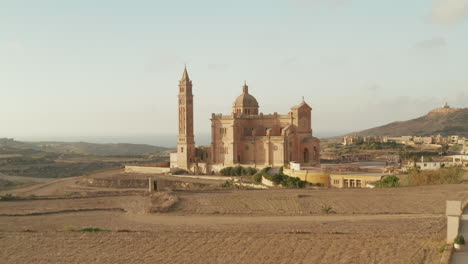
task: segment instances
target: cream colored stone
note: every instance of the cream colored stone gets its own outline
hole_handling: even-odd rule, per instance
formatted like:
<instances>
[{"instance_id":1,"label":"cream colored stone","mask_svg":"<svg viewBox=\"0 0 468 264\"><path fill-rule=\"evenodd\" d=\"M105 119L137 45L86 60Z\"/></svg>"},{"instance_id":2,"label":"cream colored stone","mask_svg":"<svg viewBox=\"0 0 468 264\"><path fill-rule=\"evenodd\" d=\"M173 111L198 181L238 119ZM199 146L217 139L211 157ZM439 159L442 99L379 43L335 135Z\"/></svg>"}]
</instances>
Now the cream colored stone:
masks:
<instances>
[{"instance_id":1,"label":"cream colored stone","mask_svg":"<svg viewBox=\"0 0 468 264\"><path fill-rule=\"evenodd\" d=\"M447 216L447 243L453 243L455 239L459 232L460 222L460 216Z\"/></svg>"},{"instance_id":2,"label":"cream colored stone","mask_svg":"<svg viewBox=\"0 0 468 264\"><path fill-rule=\"evenodd\" d=\"M461 216L462 212L462 202L460 201L446 201L446 215L449 216Z\"/></svg>"},{"instance_id":3,"label":"cream colored stone","mask_svg":"<svg viewBox=\"0 0 468 264\"><path fill-rule=\"evenodd\" d=\"M263 167L268 166L277 167L285 165L292 161L309 166L319 164L320 158L320 142L318 138L312 136L312 126L311 115L312 109L304 100L297 106L291 108L291 112L282 115L277 113L267 114L259 113L259 105L255 97L249 94L249 87L244 83L242 94L236 98L232 108L232 113L228 115L212 114L212 138L210 146L196 147L193 134L193 106L192 83L188 76L186 68L179 83L179 132L177 154L177 158L171 156L171 167L176 167L192 171L196 173L209 173L223 167L240 165L244 166Z\"/></svg>"},{"instance_id":4,"label":"cream colored stone","mask_svg":"<svg viewBox=\"0 0 468 264\"><path fill-rule=\"evenodd\" d=\"M131 166L125 166L125 169L124 169L126 173L134 173L153 174L163 174L171 172L171 168L161 167L151 167Z\"/></svg>"}]
</instances>

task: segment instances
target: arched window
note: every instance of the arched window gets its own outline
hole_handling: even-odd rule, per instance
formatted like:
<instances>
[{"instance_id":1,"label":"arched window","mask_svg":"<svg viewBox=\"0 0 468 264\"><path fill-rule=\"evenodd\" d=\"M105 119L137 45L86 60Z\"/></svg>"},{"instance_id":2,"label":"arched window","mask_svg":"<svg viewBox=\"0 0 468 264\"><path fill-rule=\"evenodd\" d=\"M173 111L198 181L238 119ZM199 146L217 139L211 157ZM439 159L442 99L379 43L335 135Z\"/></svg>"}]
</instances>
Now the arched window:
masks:
<instances>
[{"instance_id":1,"label":"arched window","mask_svg":"<svg viewBox=\"0 0 468 264\"><path fill-rule=\"evenodd\" d=\"M309 161L309 152L307 148L305 148L304 151L303 155L304 157L304 163L308 163Z\"/></svg>"}]
</instances>

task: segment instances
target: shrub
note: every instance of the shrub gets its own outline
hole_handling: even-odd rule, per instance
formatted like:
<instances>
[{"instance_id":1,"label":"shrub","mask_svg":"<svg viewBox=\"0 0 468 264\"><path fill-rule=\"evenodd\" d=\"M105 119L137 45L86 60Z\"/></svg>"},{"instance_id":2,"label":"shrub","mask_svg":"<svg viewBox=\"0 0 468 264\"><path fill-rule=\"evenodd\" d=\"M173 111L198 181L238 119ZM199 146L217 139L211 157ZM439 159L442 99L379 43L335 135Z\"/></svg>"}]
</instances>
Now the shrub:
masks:
<instances>
[{"instance_id":1,"label":"shrub","mask_svg":"<svg viewBox=\"0 0 468 264\"><path fill-rule=\"evenodd\" d=\"M454 243L457 244L464 245L465 243L464 237L463 235L459 235L455 238Z\"/></svg>"},{"instance_id":2,"label":"shrub","mask_svg":"<svg viewBox=\"0 0 468 264\"><path fill-rule=\"evenodd\" d=\"M13 195L8 193L9 194L0 195L0 201L9 201L21 199L18 197Z\"/></svg>"},{"instance_id":3,"label":"shrub","mask_svg":"<svg viewBox=\"0 0 468 264\"><path fill-rule=\"evenodd\" d=\"M438 251L440 252L438 253L443 253L446 249L446 245L444 244L443 246L439 247Z\"/></svg>"},{"instance_id":4,"label":"shrub","mask_svg":"<svg viewBox=\"0 0 468 264\"><path fill-rule=\"evenodd\" d=\"M226 181L220 185L222 188L233 188L234 186L233 182L231 181Z\"/></svg>"},{"instance_id":5,"label":"shrub","mask_svg":"<svg viewBox=\"0 0 468 264\"><path fill-rule=\"evenodd\" d=\"M97 228L85 228L78 231L83 232L88 232L92 233L97 232L110 232L110 230L103 229Z\"/></svg>"},{"instance_id":6,"label":"shrub","mask_svg":"<svg viewBox=\"0 0 468 264\"><path fill-rule=\"evenodd\" d=\"M385 177L385 178L381 180L376 183L376 187L382 188L397 187L401 184L399 184L399 179L397 176L391 175L392 176Z\"/></svg>"},{"instance_id":7,"label":"shrub","mask_svg":"<svg viewBox=\"0 0 468 264\"><path fill-rule=\"evenodd\" d=\"M304 188L308 183L304 181L300 180L300 178L296 177L291 177L283 173L283 167L281 167L278 172L277 174L272 175L268 175L266 178L270 180L274 183L276 184L280 184L285 187L292 188Z\"/></svg>"},{"instance_id":8,"label":"shrub","mask_svg":"<svg viewBox=\"0 0 468 264\"><path fill-rule=\"evenodd\" d=\"M237 166L231 169L231 173L234 174L231 176L242 176L243 168L241 166Z\"/></svg>"},{"instance_id":9,"label":"shrub","mask_svg":"<svg viewBox=\"0 0 468 264\"><path fill-rule=\"evenodd\" d=\"M224 176L253 176L258 171L254 168L250 167L245 168L240 166L235 166L237 167L226 167L220 170L220 174Z\"/></svg>"},{"instance_id":10,"label":"shrub","mask_svg":"<svg viewBox=\"0 0 468 264\"><path fill-rule=\"evenodd\" d=\"M245 172L245 175L250 176L255 175L257 173L257 169L251 167L247 167L245 170L246 174Z\"/></svg>"},{"instance_id":11,"label":"shrub","mask_svg":"<svg viewBox=\"0 0 468 264\"><path fill-rule=\"evenodd\" d=\"M232 168L233 167L226 167L220 170L220 174L224 176L232 176L231 172Z\"/></svg>"},{"instance_id":12,"label":"shrub","mask_svg":"<svg viewBox=\"0 0 468 264\"><path fill-rule=\"evenodd\" d=\"M326 214L328 214L335 213L335 212L332 208L332 207L326 204L323 204L321 207L321 211Z\"/></svg>"},{"instance_id":13,"label":"shrub","mask_svg":"<svg viewBox=\"0 0 468 264\"><path fill-rule=\"evenodd\" d=\"M301 178L295 177L291 177L284 175L282 178L281 182L280 182L283 186L291 188L304 188L307 184L308 183L299 179Z\"/></svg>"},{"instance_id":14,"label":"shrub","mask_svg":"<svg viewBox=\"0 0 468 264\"><path fill-rule=\"evenodd\" d=\"M257 184L260 184L262 181L262 174L256 173L258 174L256 174L253 176L252 177L253 182Z\"/></svg>"}]
</instances>

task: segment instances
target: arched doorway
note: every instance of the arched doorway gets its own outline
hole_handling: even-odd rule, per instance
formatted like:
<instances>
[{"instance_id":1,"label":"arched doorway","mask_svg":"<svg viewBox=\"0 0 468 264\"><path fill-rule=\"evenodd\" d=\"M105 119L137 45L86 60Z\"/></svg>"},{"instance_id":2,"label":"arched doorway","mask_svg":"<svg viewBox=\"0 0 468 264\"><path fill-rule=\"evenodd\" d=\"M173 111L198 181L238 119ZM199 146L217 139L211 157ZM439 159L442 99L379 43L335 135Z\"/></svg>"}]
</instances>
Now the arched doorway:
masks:
<instances>
[{"instance_id":1,"label":"arched doorway","mask_svg":"<svg viewBox=\"0 0 468 264\"><path fill-rule=\"evenodd\" d=\"M309 152L307 148L305 148L304 151L303 155L304 159L303 158L304 162L304 163L308 163L309 161Z\"/></svg>"}]
</instances>

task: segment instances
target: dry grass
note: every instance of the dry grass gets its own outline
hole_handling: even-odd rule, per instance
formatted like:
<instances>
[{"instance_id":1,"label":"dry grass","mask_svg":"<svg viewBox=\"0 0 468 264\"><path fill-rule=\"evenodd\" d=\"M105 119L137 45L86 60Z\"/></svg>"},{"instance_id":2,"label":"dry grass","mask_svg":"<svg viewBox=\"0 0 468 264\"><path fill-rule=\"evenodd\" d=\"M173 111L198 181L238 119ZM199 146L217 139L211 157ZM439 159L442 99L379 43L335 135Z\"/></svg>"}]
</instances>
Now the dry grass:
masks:
<instances>
[{"instance_id":1,"label":"dry grass","mask_svg":"<svg viewBox=\"0 0 468 264\"><path fill-rule=\"evenodd\" d=\"M403 185L410 186L432 185L443 184L453 184L460 183L463 179L464 170L460 167L454 167L450 168L445 168L437 170L430 170L424 171L412 169L408 174L401 175Z\"/></svg>"}]
</instances>

